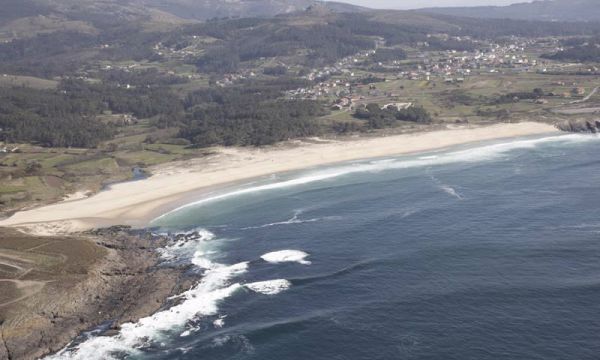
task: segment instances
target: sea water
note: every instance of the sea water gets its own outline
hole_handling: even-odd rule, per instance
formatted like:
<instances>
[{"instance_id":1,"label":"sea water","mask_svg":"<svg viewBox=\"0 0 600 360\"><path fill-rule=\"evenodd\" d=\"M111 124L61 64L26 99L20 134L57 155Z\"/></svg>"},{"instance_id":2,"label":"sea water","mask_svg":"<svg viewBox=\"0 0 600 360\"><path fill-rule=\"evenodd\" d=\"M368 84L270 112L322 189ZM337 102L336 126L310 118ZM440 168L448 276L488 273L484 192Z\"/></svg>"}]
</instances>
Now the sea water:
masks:
<instances>
[{"instance_id":1,"label":"sea water","mask_svg":"<svg viewBox=\"0 0 600 360\"><path fill-rule=\"evenodd\" d=\"M564 134L504 140L451 148L429 153L355 162L270 177L211 194L163 215L153 222L154 231L174 236L171 245L159 250L164 263L191 264L198 282L171 301L173 305L135 323L125 324L116 336L92 336L74 343L52 358L71 359L367 359L598 359L600 348L600 137Z\"/></svg>"}]
</instances>

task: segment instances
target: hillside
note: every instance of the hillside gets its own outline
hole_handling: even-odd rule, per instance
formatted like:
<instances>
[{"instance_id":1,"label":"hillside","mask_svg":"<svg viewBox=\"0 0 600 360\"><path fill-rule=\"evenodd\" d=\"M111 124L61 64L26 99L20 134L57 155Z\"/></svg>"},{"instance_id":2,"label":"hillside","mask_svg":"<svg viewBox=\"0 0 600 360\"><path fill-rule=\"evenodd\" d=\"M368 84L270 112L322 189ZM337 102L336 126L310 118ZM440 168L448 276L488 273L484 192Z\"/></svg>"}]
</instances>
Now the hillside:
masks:
<instances>
[{"instance_id":1,"label":"hillside","mask_svg":"<svg viewBox=\"0 0 600 360\"><path fill-rule=\"evenodd\" d=\"M228 1L214 0L133 0L146 6L158 9L185 19L205 20L214 18L237 17L266 17L302 11L311 6L318 4L336 12L353 12L364 9L359 7L341 3L333 3L322 4L320 1L310 0L232 0Z\"/></svg>"},{"instance_id":2,"label":"hillside","mask_svg":"<svg viewBox=\"0 0 600 360\"><path fill-rule=\"evenodd\" d=\"M364 8L343 3L331 2L325 3L313 0L231 0L227 1L213 0L102 0L95 1L89 0L5 0L0 8L0 26L6 27L16 21L31 23L34 29L41 27L49 28L48 21L41 21L47 23L39 26L40 18L60 19L64 21L80 21L88 23L106 23L112 21L128 21L150 23L180 23L183 19L190 20L205 20L217 18L268 17L302 11L312 6L318 6L334 12L353 12L367 10Z\"/></svg>"},{"instance_id":3,"label":"hillside","mask_svg":"<svg viewBox=\"0 0 600 360\"><path fill-rule=\"evenodd\" d=\"M458 16L482 18L504 18L526 20L565 21L600 21L600 1L594 0L545 0L543 1L535 1L531 3L520 3L507 6L454 7L444 8L430 8L418 10L422 12Z\"/></svg>"}]
</instances>

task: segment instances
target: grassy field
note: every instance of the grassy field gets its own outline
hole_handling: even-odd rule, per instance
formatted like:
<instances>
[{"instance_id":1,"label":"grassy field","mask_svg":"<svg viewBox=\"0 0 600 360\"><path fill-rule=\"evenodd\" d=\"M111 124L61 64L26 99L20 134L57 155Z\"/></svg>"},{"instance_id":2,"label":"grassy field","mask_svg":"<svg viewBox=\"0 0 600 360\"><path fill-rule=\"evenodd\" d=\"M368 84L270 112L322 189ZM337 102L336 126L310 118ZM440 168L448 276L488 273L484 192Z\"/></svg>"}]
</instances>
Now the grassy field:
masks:
<instances>
[{"instance_id":1,"label":"grassy field","mask_svg":"<svg viewBox=\"0 0 600 360\"><path fill-rule=\"evenodd\" d=\"M100 145L97 149L47 148L24 144L11 144L11 148L18 146L18 152L0 153L0 214L25 207L60 201L67 195L78 191L91 192L99 191L105 184L132 179L134 167L145 168L171 161L202 156L206 150L192 148L182 145L176 145L160 142L172 138L175 132L153 128L144 120L138 124L122 128L115 139ZM159 140L155 143L149 143L145 140L149 137Z\"/></svg>"},{"instance_id":2,"label":"grassy field","mask_svg":"<svg viewBox=\"0 0 600 360\"><path fill-rule=\"evenodd\" d=\"M28 76L10 75L6 74L2 74L0 77L0 87L28 87L36 89L55 89L58 85L58 81Z\"/></svg>"},{"instance_id":3,"label":"grassy field","mask_svg":"<svg viewBox=\"0 0 600 360\"><path fill-rule=\"evenodd\" d=\"M104 249L100 248L91 242L81 239L66 237L37 237L22 234L15 230L3 229L0 233L0 295L0 316L5 319L10 317L9 310L14 310L21 302L26 303L30 297L41 291L49 284L55 287L65 286L77 276L84 276L90 266L104 255Z\"/></svg>"}]
</instances>

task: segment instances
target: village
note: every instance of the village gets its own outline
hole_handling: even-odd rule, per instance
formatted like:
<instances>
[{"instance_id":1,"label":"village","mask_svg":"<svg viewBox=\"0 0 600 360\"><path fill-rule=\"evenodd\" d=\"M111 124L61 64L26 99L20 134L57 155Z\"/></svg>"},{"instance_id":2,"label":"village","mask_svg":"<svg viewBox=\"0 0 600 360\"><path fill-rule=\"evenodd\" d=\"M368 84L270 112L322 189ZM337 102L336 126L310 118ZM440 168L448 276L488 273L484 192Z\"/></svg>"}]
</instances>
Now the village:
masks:
<instances>
[{"instance_id":1,"label":"village","mask_svg":"<svg viewBox=\"0 0 600 360\"><path fill-rule=\"evenodd\" d=\"M399 110L411 106L412 102L398 102L407 95L402 84L407 81L434 86L459 87L473 78L490 77L497 75L538 74L555 74L568 71L579 64L571 64L555 63L538 57L542 54L560 50L558 39L552 38L539 40L514 38L504 44L479 42L477 50L469 51L448 50L444 51L430 50L427 43L420 43L418 49L412 49L408 58L375 63L372 59L377 50L365 51L343 59L332 66L312 70L305 78L311 81L318 81L314 86L292 90L287 93L288 98L330 101L332 111L351 111L358 105L377 100L383 109L393 106ZM573 86L569 91L548 94L567 98L586 95L586 89L575 82L568 84L563 81L555 81L552 85L560 87ZM435 35L445 40L449 39L457 42L473 40L469 38L450 38L447 34ZM597 68L591 67L583 70L596 73ZM379 86L379 83L395 83L398 85ZM395 88L395 90L383 90L379 88ZM538 103L547 103L544 99Z\"/></svg>"},{"instance_id":2,"label":"village","mask_svg":"<svg viewBox=\"0 0 600 360\"><path fill-rule=\"evenodd\" d=\"M393 106L399 109L409 107L414 103L406 99L405 84L412 82L437 87L459 87L474 78L521 74L558 74L571 72L575 70L596 73L598 68L579 68L580 64L553 62L539 57L543 54L561 50L559 38L544 38L538 39L511 37L501 43L477 40L470 37L454 37L447 34L430 34L431 43L449 42L466 49L462 51L452 49L440 50L428 42L419 42L412 48L405 49L407 57L375 61L377 51L390 49L381 38L374 39L375 49L362 51L339 60L335 63L321 68L307 69L294 64L292 60L283 58L268 61L264 59L242 67L238 71L217 76L197 73L188 65L175 68L162 66L164 62L156 69L161 73L194 84L212 84L223 87L232 86L248 79L269 77L265 69L269 67L283 68L287 74L307 80L311 85L287 91L286 98L316 100L328 103L332 111L351 111L359 105L377 101L384 108ZM188 40L188 46L181 48L158 43L152 48L156 55L169 62L188 63L203 53L203 49L215 39L191 35ZM154 63L130 62L124 63L100 63L81 72L79 78L84 80L93 81L98 72L122 71L126 73L146 70L154 67ZM562 87L571 86L569 90L551 94L560 97L582 96L586 94L586 89L575 82L556 81L554 85ZM134 85L124 83L117 86L132 90ZM102 48L110 48L111 44L103 44Z\"/></svg>"}]
</instances>

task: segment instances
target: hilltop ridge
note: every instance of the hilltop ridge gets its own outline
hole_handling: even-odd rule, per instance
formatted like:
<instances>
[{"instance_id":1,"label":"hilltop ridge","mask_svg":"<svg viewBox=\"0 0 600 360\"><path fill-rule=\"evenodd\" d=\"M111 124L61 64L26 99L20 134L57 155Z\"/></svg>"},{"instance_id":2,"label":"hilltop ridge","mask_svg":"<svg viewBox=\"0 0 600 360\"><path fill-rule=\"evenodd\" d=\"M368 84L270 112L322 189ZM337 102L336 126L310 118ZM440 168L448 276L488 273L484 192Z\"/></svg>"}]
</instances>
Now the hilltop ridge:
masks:
<instances>
[{"instance_id":1,"label":"hilltop ridge","mask_svg":"<svg viewBox=\"0 0 600 360\"><path fill-rule=\"evenodd\" d=\"M600 2L595 0L542 0L529 3L524 2L506 6L488 6L466 7L449 7L429 8L418 10L421 12L458 16L482 18L506 18L522 20L566 21L600 21Z\"/></svg>"}]
</instances>

